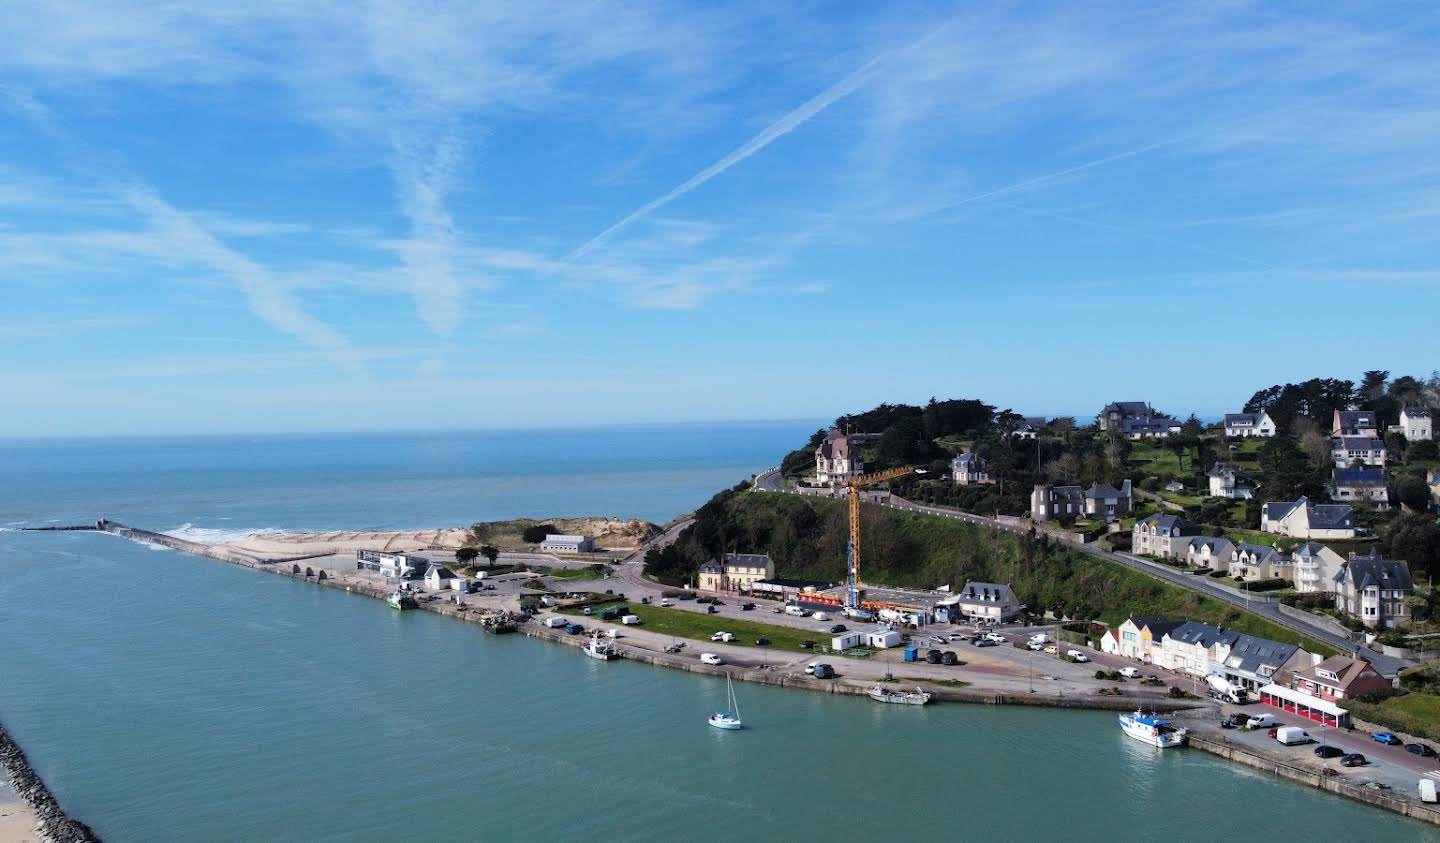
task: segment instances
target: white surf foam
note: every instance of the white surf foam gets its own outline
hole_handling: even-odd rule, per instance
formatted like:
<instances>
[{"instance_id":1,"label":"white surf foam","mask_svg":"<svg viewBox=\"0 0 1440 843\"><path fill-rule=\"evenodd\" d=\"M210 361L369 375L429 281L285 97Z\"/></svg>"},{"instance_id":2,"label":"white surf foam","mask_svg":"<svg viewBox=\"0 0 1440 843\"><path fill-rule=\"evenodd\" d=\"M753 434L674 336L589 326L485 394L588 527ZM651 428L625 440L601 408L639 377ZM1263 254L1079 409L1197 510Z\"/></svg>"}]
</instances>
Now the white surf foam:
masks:
<instances>
[{"instance_id":1,"label":"white surf foam","mask_svg":"<svg viewBox=\"0 0 1440 843\"><path fill-rule=\"evenodd\" d=\"M201 544L216 545L239 541L254 536L284 532L277 528L243 529L229 529L197 527L188 522L172 529L161 531L166 535Z\"/></svg>"}]
</instances>

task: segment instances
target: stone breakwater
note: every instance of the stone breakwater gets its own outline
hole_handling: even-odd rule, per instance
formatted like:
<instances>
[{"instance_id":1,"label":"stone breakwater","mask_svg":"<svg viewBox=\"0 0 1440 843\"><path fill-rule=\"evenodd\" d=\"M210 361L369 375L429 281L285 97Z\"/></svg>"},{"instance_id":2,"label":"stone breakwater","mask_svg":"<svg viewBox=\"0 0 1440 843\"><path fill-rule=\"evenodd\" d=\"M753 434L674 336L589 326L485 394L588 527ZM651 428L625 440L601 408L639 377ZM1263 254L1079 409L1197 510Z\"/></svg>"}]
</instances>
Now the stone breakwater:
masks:
<instances>
[{"instance_id":1,"label":"stone breakwater","mask_svg":"<svg viewBox=\"0 0 1440 843\"><path fill-rule=\"evenodd\" d=\"M23 751L0 725L0 765L5 769L19 798L29 805L38 818L37 831L43 839L55 843L82 843L101 840L85 823L71 818L64 812L48 788L31 766Z\"/></svg>"}]
</instances>

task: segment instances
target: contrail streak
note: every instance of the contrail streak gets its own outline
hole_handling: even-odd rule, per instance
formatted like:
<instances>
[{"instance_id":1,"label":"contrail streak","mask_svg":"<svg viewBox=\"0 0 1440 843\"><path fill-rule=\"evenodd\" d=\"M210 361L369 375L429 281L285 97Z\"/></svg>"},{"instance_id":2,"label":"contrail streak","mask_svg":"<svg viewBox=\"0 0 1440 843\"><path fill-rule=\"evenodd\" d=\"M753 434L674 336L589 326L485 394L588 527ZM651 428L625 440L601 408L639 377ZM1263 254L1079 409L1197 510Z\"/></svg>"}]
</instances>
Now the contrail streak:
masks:
<instances>
[{"instance_id":1,"label":"contrail streak","mask_svg":"<svg viewBox=\"0 0 1440 843\"><path fill-rule=\"evenodd\" d=\"M742 145L667 193L645 204L575 249L566 259L572 261L582 257L605 242L617 233L662 207L690 192L798 128L829 107L862 87L882 64L895 53L891 51L877 56L833 85L785 115Z\"/></svg>"}]
</instances>

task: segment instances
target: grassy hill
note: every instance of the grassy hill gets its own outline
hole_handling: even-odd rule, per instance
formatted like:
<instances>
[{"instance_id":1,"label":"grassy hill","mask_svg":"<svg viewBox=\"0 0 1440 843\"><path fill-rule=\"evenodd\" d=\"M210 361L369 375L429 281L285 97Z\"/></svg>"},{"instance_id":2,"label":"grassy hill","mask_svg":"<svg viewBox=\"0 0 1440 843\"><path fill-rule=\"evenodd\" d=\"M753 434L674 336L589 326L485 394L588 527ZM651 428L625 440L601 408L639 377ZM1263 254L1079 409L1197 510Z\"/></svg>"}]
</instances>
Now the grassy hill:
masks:
<instances>
[{"instance_id":1,"label":"grassy hill","mask_svg":"<svg viewBox=\"0 0 1440 843\"><path fill-rule=\"evenodd\" d=\"M862 579L870 583L927 589L947 584L958 589L969 579L1010 583L1032 609L1058 609L1070 616L1098 619L1115 625L1129 615L1158 614L1207 622L1281 641L1300 642L1301 637L1260 617L1102 559L1077 552L1053 542L986 529L964 522L867 506L862 509ZM652 572L683 578L692 575L696 564L725 550L769 553L776 563L778 577L840 581L845 577L846 513L843 501L732 490L719 494L697 514L697 523L683 533L675 547L646 561ZM1319 652L1329 651L1311 642Z\"/></svg>"}]
</instances>

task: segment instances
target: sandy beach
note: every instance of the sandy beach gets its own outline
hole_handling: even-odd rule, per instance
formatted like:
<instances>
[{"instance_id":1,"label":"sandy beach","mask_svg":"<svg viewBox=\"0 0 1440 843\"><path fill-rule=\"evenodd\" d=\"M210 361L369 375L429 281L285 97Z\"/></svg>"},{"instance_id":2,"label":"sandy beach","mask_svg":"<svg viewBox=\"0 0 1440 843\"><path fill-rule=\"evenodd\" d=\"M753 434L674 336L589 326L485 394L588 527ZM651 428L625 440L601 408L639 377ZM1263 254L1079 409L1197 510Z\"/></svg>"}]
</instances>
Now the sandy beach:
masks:
<instances>
[{"instance_id":1,"label":"sandy beach","mask_svg":"<svg viewBox=\"0 0 1440 843\"><path fill-rule=\"evenodd\" d=\"M34 831L39 819L34 811L17 796L7 777L0 773L0 843L36 843L42 838Z\"/></svg>"}]
</instances>

